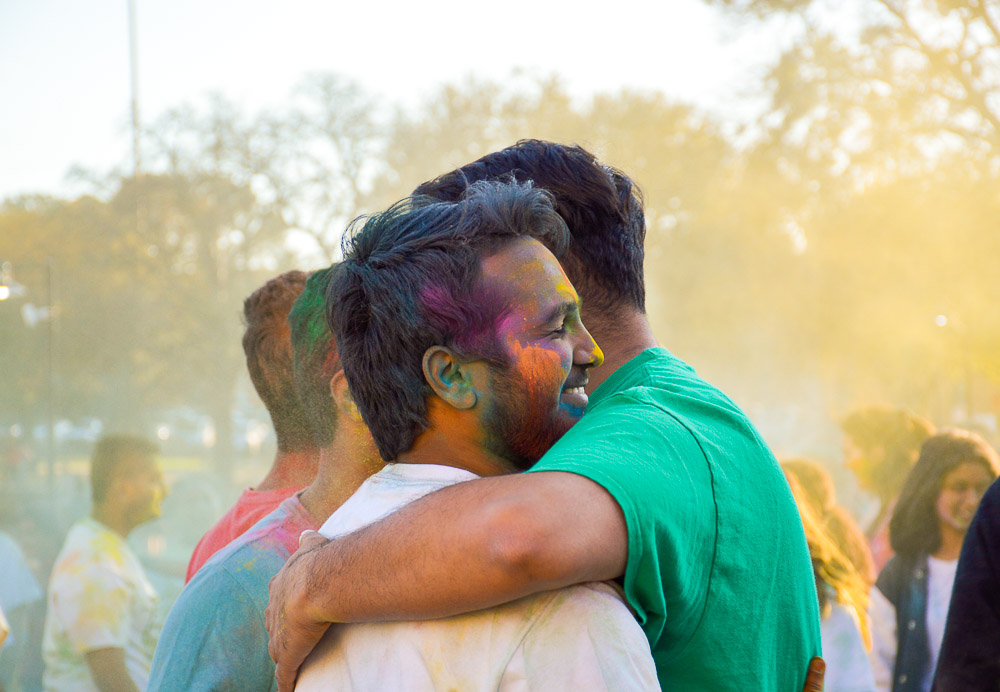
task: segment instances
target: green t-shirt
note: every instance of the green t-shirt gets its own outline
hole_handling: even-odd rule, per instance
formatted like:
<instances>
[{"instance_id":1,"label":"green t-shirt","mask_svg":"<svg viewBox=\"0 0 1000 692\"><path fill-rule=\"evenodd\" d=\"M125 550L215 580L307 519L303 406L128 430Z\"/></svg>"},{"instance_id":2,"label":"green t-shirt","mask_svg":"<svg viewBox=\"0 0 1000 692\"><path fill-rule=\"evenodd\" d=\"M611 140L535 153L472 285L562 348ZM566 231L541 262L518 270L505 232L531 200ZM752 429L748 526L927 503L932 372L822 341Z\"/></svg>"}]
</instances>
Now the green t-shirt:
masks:
<instances>
[{"instance_id":1,"label":"green t-shirt","mask_svg":"<svg viewBox=\"0 0 1000 692\"><path fill-rule=\"evenodd\" d=\"M648 637L661 686L666 690L756 690L800 692L810 658L821 653L818 604L810 558L797 509L779 465L746 416L725 395L699 378L694 370L662 348L647 349L620 368L593 393L586 415L539 462L531 471L566 471L583 475L605 488L621 506L628 527L628 557L623 585L627 599Z\"/></svg>"}]
</instances>

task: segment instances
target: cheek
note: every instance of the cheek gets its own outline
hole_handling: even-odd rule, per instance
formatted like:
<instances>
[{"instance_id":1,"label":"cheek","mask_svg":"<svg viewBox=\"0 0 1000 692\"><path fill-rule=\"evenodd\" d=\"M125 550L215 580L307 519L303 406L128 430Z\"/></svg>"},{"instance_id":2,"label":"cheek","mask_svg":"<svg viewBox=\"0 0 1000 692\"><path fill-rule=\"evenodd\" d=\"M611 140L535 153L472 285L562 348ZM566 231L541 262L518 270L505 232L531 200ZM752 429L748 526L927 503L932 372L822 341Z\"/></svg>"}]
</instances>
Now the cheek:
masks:
<instances>
[{"instance_id":1,"label":"cheek","mask_svg":"<svg viewBox=\"0 0 1000 692\"><path fill-rule=\"evenodd\" d=\"M520 380L524 382L529 390L536 394L545 395L552 394L556 396L561 389L568 370L558 353L540 347L529 347L521 350L515 357L514 369Z\"/></svg>"}]
</instances>

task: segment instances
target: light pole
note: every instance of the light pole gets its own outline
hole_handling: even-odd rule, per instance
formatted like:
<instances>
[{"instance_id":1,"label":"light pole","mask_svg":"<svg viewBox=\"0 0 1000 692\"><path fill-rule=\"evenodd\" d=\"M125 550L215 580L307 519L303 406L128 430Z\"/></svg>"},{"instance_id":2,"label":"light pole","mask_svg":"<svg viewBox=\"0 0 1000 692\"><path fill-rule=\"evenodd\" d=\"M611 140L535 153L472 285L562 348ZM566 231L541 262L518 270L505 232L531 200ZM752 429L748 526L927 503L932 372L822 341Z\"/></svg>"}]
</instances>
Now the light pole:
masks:
<instances>
[{"instance_id":1,"label":"light pole","mask_svg":"<svg viewBox=\"0 0 1000 692\"><path fill-rule=\"evenodd\" d=\"M46 327L46 379L47 437L47 470L50 484L54 480L55 470L55 442L54 433L55 415L54 336L54 258L48 257L40 266L44 270L45 280L45 305L38 318L44 320ZM25 289L14 280L12 262L0 262L0 301L6 301L16 294L25 294ZM38 264L26 263L27 266L39 267ZM27 318L27 312L22 309L22 314Z\"/></svg>"}]
</instances>

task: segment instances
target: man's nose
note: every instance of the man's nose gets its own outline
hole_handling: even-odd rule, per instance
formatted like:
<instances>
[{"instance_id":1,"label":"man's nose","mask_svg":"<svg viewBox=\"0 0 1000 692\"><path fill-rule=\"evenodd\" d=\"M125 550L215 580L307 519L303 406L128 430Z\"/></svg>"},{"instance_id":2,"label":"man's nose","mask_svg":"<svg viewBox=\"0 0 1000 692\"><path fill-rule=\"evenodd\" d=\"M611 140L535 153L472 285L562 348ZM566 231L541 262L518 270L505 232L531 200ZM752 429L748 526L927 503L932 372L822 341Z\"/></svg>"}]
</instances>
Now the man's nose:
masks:
<instances>
[{"instance_id":1,"label":"man's nose","mask_svg":"<svg viewBox=\"0 0 1000 692\"><path fill-rule=\"evenodd\" d=\"M582 326L579 334L580 340L574 352L574 364L589 368L590 367L598 367L604 363L604 355L599 346L585 327Z\"/></svg>"}]
</instances>

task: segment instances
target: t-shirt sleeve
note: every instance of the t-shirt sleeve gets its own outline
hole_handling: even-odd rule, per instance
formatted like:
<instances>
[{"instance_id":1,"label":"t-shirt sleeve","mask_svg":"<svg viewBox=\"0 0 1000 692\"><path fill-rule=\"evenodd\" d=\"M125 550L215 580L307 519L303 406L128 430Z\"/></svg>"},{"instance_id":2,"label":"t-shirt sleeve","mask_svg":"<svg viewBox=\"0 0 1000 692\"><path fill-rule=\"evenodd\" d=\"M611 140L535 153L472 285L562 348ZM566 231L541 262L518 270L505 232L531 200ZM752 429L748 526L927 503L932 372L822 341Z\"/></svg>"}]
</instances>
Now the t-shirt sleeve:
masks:
<instances>
[{"instance_id":1,"label":"t-shirt sleeve","mask_svg":"<svg viewBox=\"0 0 1000 692\"><path fill-rule=\"evenodd\" d=\"M584 584L564 589L554 594L549 605L536 619L512 657L505 673L504 683L512 678L528 681L532 689L543 690L565 689L582 690L660 690L655 668L646 637L624 604L607 584Z\"/></svg>"},{"instance_id":2,"label":"t-shirt sleeve","mask_svg":"<svg viewBox=\"0 0 1000 692\"><path fill-rule=\"evenodd\" d=\"M693 595L707 593L715 541L715 509L710 471L706 457L692 434L666 410L625 392L601 401L599 412L589 412L543 458L531 471L562 471L575 473L591 479L609 492L621 508L628 529L628 558L623 583L625 595L654 648L666 621L668 608L673 608L674 632L693 632L702 613Z\"/></svg>"},{"instance_id":3,"label":"t-shirt sleeve","mask_svg":"<svg viewBox=\"0 0 1000 692\"><path fill-rule=\"evenodd\" d=\"M267 650L268 641L264 622L263 603L248 592L241 582L224 570L215 570L208 564L185 588L169 612L154 655L148 688L149 692L181 690L229 690L236 692L275 689L274 667Z\"/></svg>"},{"instance_id":4,"label":"t-shirt sleeve","mask_svg":"<svg viewBox=\"0 0 1000 692\"><path fill-rule=\"evenodd\" d=\"M131 608L132 590L114 563L104 560L92 560L60 569L52 575L50 587L53 597L49 607L53 609L53 616L59 619L68 639L80 654L104 648L127 648L131 623Z\"/></svg>"}]
</instances>

